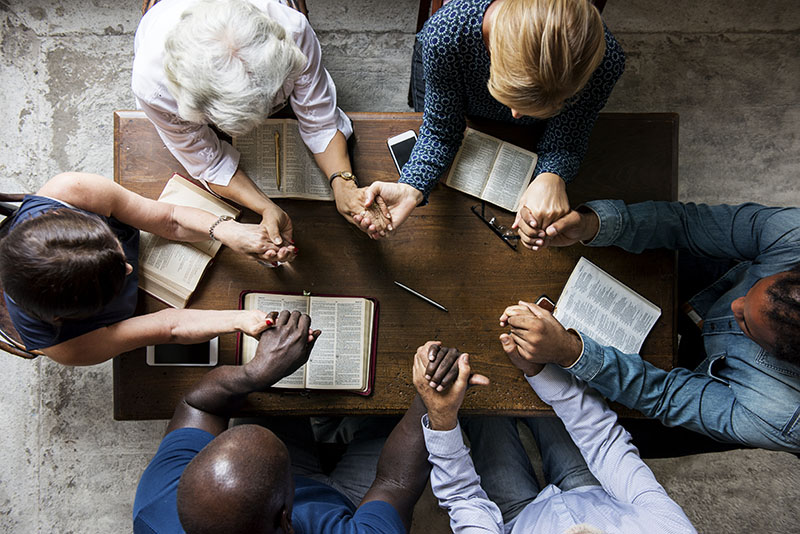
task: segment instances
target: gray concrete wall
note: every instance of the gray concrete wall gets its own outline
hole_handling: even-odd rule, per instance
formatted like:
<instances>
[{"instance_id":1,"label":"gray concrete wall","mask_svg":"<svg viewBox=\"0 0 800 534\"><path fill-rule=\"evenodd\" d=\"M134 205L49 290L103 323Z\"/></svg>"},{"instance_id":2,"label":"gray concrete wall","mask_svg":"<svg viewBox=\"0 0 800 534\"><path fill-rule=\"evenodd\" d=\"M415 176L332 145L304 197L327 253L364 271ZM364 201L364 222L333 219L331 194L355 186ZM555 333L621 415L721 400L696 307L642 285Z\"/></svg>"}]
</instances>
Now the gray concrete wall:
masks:
<instances>
[{"instance_id":1,"label":"gray concrete wall","mask_svg":"<svg viewBox=\"0 0 800 534\"><path fill-rule=\"evenodd\" d=\"M796 187L800 155L798 89L800 85L800 9L793 0L776 0L756 6L743 0L694 2L610 1L604 18L627 52L627 69L605 110L634 112L671 111L681 113L680 199L713 202L754 200L769 204L796 205L800 202L800 188ZM112 175L112 111L134 106L129 84L133 36L139 17L139 1L0 0L0 124L5 126L0 142L0 191L34 191L58 171L75 170ZM138 476L157 447L164 422L114 422L111 417L111 364L82 369L64 368L45 360L29 362L7 356L0 358L0 388L5 406L0 416L0 533L101 533L130 531L130 512ZM799 532L800 461L790 454L761 451L738 451L648 462L659 479L702 532ZM341 105L345 110L404 111L416 1L308 0L311 19L322 41L326 63L338 87ZM447 525L429 499L418 510L415 532L434 532L430 525Z\"/></svg>"}]
</instances>

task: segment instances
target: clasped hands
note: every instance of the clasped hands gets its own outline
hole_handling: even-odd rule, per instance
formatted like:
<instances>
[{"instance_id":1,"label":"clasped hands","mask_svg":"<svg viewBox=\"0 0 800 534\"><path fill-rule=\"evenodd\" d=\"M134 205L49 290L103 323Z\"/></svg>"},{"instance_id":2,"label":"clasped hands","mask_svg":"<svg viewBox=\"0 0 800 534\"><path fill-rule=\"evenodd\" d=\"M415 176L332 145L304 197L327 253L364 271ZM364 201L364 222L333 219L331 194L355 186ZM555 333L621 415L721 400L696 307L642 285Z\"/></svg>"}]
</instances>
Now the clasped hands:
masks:
<instances>
[{"instance_id":1,"label":"clasped hands","mask_svg":"<svg viewBox=\"0 0 800 534\"><path fill-rule=\"evenodd\" d=\"M507 307L500 318L500 325L510 330L500 335L500 340L503 350L514 365L528 376L537 375L546 363L554 363L566 367L572 365L581 355L583 348L582 340L576 332L567 330L546 310L533 303L521 301L517 304ZM449 430L456 427L459 411L468 385L489 385L489 378L479 374L471 374L469 355L454 348L443 347L440 341L430 341L416 350L413 367L413 379L415 387L426 406L430 425L434 430Z\"/></svg>"}]
</instances>

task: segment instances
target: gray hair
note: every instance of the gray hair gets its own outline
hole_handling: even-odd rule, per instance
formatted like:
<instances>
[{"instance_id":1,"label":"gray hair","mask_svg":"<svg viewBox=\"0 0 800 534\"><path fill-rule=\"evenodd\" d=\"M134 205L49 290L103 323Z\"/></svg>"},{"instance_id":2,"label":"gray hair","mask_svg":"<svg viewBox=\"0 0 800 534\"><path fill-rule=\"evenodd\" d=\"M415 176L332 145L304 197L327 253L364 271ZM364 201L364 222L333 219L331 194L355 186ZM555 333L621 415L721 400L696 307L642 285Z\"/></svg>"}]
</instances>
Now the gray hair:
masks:
<instances>
[{"instance_id":1,"label":"gray hair","mask_svg":"<svg viewBox=\"0 0 800 534\"><path fill-rule=\"evenodd\" d=\"M297 78L308 60L282 26L257 7L243 0L201 0L186 10L177 25L168 34L165 44L164 67L171 93L178 103L178 112L183 119L193 122L210 122L231 135L243 135L263 122L271 111L271 103L288 78Z\"/></svg>"}]
</instances>

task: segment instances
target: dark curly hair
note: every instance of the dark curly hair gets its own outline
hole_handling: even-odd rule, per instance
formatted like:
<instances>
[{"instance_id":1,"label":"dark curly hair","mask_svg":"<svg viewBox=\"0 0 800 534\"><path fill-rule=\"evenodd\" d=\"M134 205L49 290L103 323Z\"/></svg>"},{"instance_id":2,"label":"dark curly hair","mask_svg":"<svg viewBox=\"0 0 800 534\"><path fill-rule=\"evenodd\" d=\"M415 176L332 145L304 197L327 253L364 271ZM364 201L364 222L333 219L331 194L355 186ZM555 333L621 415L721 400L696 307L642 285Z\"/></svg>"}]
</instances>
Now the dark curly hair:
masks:
<instances>
[{"instance_id":1,"label":"dark curly hair","mask_svg":"<svg viewBox=\"0 0 800 534\"><path fill-rule=\"evenodd\" d=\"M775 329L776 340L773 355L782 360L800 366L800 263L778 277L767 289L767 293L771 306L767 313L767 315Z\"/></svg>"},{"instance_id":2,"label":"dark curly hair","mask_svg":"<svg viewBox=\"0 0 800 534\"><path fill-rule=\"evenodd\" d=\"M119 241L109 226L99 217L65 208L59 208L19 223L0 242L0 278L5 292L26 312L43 321L55 323L62 319L78 319L87 317L97 312L119 294L123 286L126 274L126 260Z\"/></svg>"}]
</instances>

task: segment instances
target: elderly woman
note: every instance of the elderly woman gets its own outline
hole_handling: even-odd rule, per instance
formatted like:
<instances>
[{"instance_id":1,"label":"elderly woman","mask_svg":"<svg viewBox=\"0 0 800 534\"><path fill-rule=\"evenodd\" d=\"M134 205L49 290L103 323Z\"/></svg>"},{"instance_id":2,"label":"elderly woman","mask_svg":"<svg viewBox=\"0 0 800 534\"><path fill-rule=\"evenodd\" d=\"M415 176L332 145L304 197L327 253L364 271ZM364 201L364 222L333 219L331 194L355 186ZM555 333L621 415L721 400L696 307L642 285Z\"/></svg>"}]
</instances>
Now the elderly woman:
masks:
<instances>
[{"instance_id":1,"label":"elderly woman","mask_svg":"<svg viewBox=\"0 0 800 534\"><path fill-rule=\"evenodd\" d=\"M351 122L337 106L334 82L322 65L320 44L306 18L298 11L272 0L162 0L149 9L141 20L135 36L132 88L138 104L155 126L168 149L193 177L205 181L212 190L245 206L262 215L262 222L274 243L281 246L281 262L293 259L297 249L291 245L292 225L288 215L262 193L238 165L240 155L229 143L220 140L210 124L232 136L245 134L288 102L298 119L300 136L313 154L319 167L330 178L338 211L352 223L352 214L364 212L364 194L353 175L345 141L352 132Z\"/></svg>"},{"instance_id":2,"label":"elderly woman","mask_svg":"<svg viewBox=\"0 0 800 534\"><path fill-rule=\"evenodd\" d=\"M604 25L598 12L587 0L454 0L436 12L418 35L415 51L418 60L412 68L417 88L412 92L417 110L424 113L418 141L397 183L375 182L370 188L371 198L378 194L389 206L394 227L399 226L416 206L427 202L428 196L460 147L467 116L544 128L537 146L538 159L533 180L523 195L516 219L524 245L533 248L543 245L543 230L570 210L565 187L575 176L585 153L593 124L624 69L624 55L618 43Z\"/></svg>"},{"instance_id":3,"label":"elderly woman","mask_svg":"<svg viewBox=\"0 0 800 534\"><path fill-rule=\"evenodd\" d=\"M82 173L64 173L53 178L34 195L27 195L12 219L6 221L8 232L0 243L0 276L9 315L27 350L39 350L52 359L65 365L92 365L138 347L162 343L197 343L225 333L243 332L255 337L268 326L266 314L260 311L169 309L134 317L137 300L138 277L139 228L169 239L204 242L210 235L236 251L271 261L275 259L277 246L272 243L263 226L222 219L206 211L146 199L101 176Z\"/></svg>"}]
</instances>

